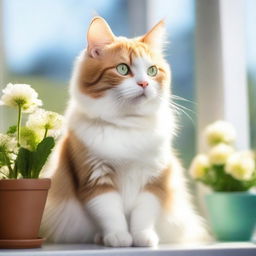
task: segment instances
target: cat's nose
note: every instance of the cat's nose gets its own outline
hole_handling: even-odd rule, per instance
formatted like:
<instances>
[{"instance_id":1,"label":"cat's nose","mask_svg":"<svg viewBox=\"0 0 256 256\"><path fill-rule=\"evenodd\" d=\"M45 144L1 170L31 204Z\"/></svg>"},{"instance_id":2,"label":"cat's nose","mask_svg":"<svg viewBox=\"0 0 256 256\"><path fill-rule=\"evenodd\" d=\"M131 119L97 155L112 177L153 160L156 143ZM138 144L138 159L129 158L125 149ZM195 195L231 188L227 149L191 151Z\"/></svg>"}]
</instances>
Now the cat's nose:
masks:
<instances>
[{"instance_id":1,"label":"cat's nose","mask_svg":"<svg viewBox=\"0 0 256 256\"><path fill-rule=\"evenodd\" d=\"M136 83L143 88L147 87L148 86L148 82L146 81L140 81Z\"/></svg>"}]
</instances>

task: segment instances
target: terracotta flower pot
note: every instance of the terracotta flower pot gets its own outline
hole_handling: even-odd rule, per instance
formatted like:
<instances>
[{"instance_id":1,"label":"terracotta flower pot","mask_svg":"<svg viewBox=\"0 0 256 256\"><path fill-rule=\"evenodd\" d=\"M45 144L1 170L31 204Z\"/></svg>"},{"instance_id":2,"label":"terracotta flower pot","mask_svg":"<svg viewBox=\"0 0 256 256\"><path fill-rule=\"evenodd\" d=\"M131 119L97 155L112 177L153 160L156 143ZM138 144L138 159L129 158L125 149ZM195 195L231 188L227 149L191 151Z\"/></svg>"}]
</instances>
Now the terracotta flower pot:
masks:
<instances>
[{"instance_id":1,"label":"terracotta flower pot","mask_svg":"<svg viewBox=\"0 0 256 256\"><path fill-rule=\"evenodd\" d=\"M48 190L50 187L51 179L18 179L16 180L0 180L0 247L6 247L2 245L3 241L7 241L11 242L18 241L32 241L38 239L38 234L44 209L47 197ZM22 247L21 245L16 247Z\"/></svg>"}]
</instances>

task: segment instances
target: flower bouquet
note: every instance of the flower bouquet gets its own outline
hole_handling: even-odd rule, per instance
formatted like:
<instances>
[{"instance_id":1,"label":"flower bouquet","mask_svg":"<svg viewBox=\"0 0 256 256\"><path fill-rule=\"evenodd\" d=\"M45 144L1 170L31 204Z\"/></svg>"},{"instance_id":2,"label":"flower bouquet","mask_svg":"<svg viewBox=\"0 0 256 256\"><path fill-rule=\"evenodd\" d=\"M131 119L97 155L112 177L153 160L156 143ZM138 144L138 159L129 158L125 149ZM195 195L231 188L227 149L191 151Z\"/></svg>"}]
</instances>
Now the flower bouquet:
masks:
<instances>
[{"instance_id":1,"label":"flower bouquet","mask_svg":"<svg viewBox=\"0 0 256 256\"><path fill-rule=\"evenodd\" d=\"M253 152L249 151L235 151L234 145L236 134L234 127L229 123L222 121L217 121L206 128L205 133L206 139L210 149L207 154L198 154L193 160L190 169L190 174L192 178L210 187L214 192L210 194L206 195L206 202L211 226L216 237L220 240L237 241L250 240L252 236L256 221L256 195L248 190L256 185L256 178L255 157Z\"/></svg>"},{"instance_id":2,"label":"flower bouquet","mask_svg":"<svg viewBox=\"0 0 256 256\"><path fill-rule=\"evenodd\" d=\"M22 84L13 84L9 83L3 91L3 95L1 96L0 105L12 107L17 110L17 123L9 128L5 134L0 133L0 209L0 248L28 248L37 247L42 244L43 239L37 237L45 204L50 183L50 179L39 178L40 173L48 158L55 144L55 141L62 125L62 116L56 113L41 109L42 101L38 99L38 94L30 85ZM22 121L24 113L28 115L25 125Z\"/></svg>"}]
</instances>

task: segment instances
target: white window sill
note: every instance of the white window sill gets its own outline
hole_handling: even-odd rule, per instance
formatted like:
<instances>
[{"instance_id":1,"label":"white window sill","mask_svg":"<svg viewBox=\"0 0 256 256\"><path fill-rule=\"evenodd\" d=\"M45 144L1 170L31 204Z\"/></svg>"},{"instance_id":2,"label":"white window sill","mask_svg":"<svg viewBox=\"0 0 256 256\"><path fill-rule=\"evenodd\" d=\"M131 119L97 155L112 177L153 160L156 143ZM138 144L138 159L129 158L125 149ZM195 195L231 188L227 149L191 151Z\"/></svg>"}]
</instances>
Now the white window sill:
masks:
<instances>
[{"instance_id":1,"label":"white window sill","mask_svg":"<svg viewBox=\"0 0 256 256\"><path fill-rule=\"evenodd\" d=\"M56 256L54 255L63 256L94 255L115 256L119 256L142 255L140 256L148 255L171 256L239 256L249 256L256 255L256 245L252 243L218 243L207 245L180 246L174 245L161 245L157 248L108 248L101 246L96 245L72 244L61 244L57 245L47 244L39 249L5 250L0 250L0 256Z\"/></svg>"}]
</instances>

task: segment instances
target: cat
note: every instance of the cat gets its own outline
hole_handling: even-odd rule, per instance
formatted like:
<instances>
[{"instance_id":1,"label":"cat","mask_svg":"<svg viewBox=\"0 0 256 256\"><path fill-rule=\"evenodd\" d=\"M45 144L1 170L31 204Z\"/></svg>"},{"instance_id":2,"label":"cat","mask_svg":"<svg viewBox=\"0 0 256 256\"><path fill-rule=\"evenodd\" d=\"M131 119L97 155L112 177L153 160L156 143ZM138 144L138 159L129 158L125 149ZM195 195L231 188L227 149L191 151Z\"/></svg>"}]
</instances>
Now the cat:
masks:
<instances>
[{"instance_id":1,"label":"cat","mask_svg":"<svg viewBox=\"0 0 256 256\"><path fill-rule=\"evenodd\" d=\"M170 85L171 75L169 66L163 55L163 48L166 33L164 24L162 20L143 36L132 39L115 36L106 21L100 17L95 17L91 22L87 35L87 49L83 51L77 59L71 81L70 92L71 98L65 114L66 124L64 134L58 144L48 168L47 177L51 177L52 183L47 202L42 224L42 233L49 241L57 243L102 243L106 246L120 247L125 246L155 246L159 243L167 243L205 241L209 238L204 222L194 210L186 186L181 165L171 147L171 141L176 129L175 115L170 106Z\"/></svg>"}]
</instances>

